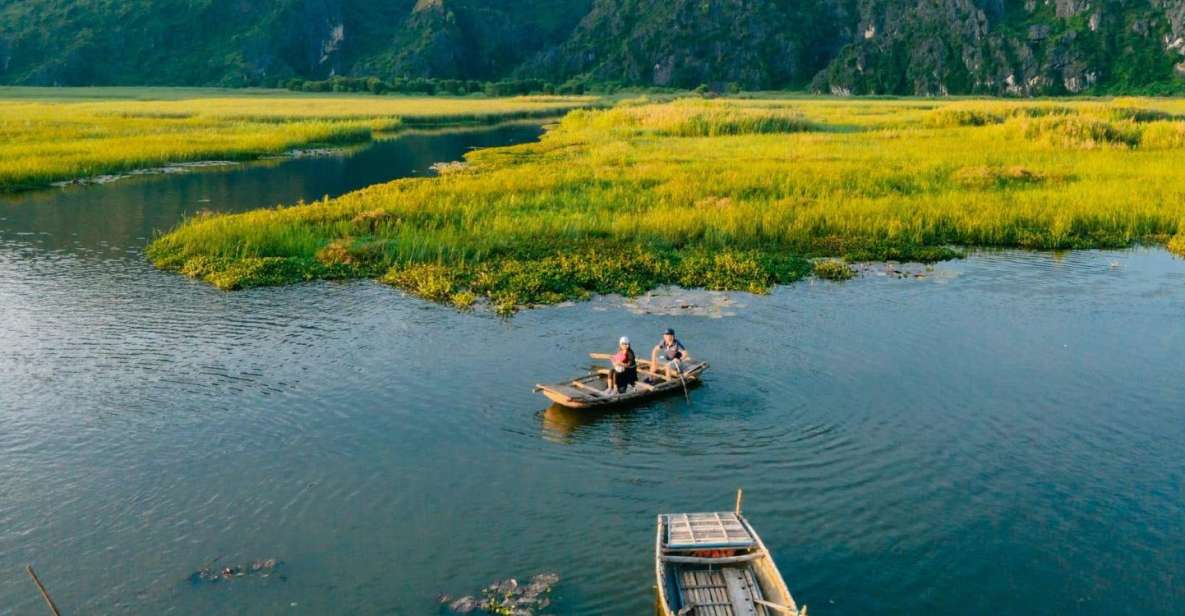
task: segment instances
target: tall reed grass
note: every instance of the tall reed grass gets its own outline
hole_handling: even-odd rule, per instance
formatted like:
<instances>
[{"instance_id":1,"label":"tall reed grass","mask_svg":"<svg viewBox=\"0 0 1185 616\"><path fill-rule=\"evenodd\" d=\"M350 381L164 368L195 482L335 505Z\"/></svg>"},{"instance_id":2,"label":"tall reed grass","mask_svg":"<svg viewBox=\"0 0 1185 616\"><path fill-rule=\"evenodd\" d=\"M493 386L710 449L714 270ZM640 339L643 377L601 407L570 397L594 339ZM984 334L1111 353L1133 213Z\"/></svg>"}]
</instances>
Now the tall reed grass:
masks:
<instances>
[{"instance_id":1,"label":"tall reed grass","mask_svg":"<svg viewBox=\"0 0 1185 616\"><path fill-rule=\"evenodd\" d=\"M153 242L149 254L158 266L180 270L226 288L334 277L374 276L428 298L466 306L482 296L503 309L522 303L548 303L600 292L639 293L660 283L760 291L810 272L806 257L933 260L952 256L951 246L990 246L1046 249L1116 247L1154 241L1181 251L1185 227L1184 102L1175 100L1070 101L1048 102L795 99L693 100L661 104L630 100L610 110L572 112L538 143L472 152L467 165L436 178L398 180L318 203L191 220Z\"/></svg>"},{"instance_id":2,"label":"tall reed grass","mask_svg":"<svg viewBox=\"0 0 1185 616\"><path fill-rule=\"evenodd\" d=\"M201 96L163 100L39 100L27 97L0 98L0 192L44 186L54 182L171 163L213 159L247 159L312 145L335 145L368 141L376 131L395 130L406 124L471 122L550 115L590 102L588 98L526 97L502 99L423 97L321 96L288 94L284 96Z\"/></svg>"}]
</instances>

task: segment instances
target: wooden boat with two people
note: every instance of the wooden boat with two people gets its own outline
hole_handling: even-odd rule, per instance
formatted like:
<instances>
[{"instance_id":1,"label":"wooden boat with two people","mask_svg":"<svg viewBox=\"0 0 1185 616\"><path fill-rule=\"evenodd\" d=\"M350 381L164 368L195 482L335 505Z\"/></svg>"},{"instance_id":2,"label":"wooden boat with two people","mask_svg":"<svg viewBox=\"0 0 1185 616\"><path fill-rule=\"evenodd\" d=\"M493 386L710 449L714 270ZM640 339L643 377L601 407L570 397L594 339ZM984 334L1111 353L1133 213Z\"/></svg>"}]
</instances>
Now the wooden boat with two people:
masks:
<instances>
[{"instance_id":1,"label":"wooden boat with two people","mask_svg":"<svg viewBox=\"0 0 1185 616\"><path fill-rule=\"evenodd\" d=\"M637 358L639 380L631 387L622 392L607 391L609 368L595 368L587 375L556 384L537 384L534 389L561 406L580 409L593 408L607 408L636 403L666 395L680 393L687 395L690 389L701 382L701 375L708 367L708 363L700 361L683 363L679 373L668 378L663 369L656 369L654 376L649 375L650 361ZM609 360L611 355L591 352L590 357L597 360Z\"/></svg>"},{"instance_id":2,"label":"wooden boat with two people","mask_svg":"<svg viewBox=\"0 0 1185 616\"><path fill-rule=\"evenodd\" d=\"M658 612L661 616L807 616L807 607L798 608L768 550L754 529L740 513L741 493L738 490L736 510L732 512L662 514L658 516L655 554Z\"/></svg>"}]
</instances>

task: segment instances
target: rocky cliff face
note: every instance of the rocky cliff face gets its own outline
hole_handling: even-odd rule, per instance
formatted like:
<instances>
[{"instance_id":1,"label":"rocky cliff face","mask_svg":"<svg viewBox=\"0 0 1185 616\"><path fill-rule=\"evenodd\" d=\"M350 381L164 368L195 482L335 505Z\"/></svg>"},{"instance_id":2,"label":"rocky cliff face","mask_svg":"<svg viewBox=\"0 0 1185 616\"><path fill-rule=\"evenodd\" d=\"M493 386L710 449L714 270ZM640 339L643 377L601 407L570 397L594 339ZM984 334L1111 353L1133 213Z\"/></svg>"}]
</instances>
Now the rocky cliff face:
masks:
<instances>
[{"instance_id":1,"label":"rocky cliff face","mask_svg":"<svg viewBox=\"0 0 1185 616\"><path fill-rule=\"evenodd\" d=\"M385 45L374 46L355 55L352 73L390 77L425 77L490 80L506 76L533 54L545 47L557 44L572 31L581 16L588 11L592 0L537 0L533 2L521 2L489 0L418 0L404 17L395 22Z\"/></svg>"},{"instance_id":2,"label":"rocky cliff face","mask_svg":"<svg viewBox=\"0 0 1185 616\"><path fill-rule=\"evenodd\" d=\"M870 0L860 2L855 38L812 83L815 90L843 94L890 93L937 95L952 93L976 93L1020 96L1083 93L1104 87L1135 89L1171 79L1174 64L1185 60L1185 41L1181 38L1183 0L1027 0L1015 2L1000 0L950 0L910 2Z\"/></svg>"},{"instance_id":3,"label":"rocky cliff face","mask_svg":"<svg viewBox=\"0 0 1185 616\"><path fill-rule=\"evenodd\" d=\"M746 89L805 88L840 94L995 94L1019 96L1185 89L1185 0L670 0L275 0L267 3L242 0L25 0L0 4L0 82L38 84L157 84L232 85L274 83L289 77L321 78L335 74L491 80L510 76L681 87L737 85Z\"/></svg>"},{"instance_id":4,"label":"rocky cliff face","mask_svg":"<svg viewBox=\"0 0 1185 616\"><path fill-rule=\"evenodd\" d=\"M444 0L419 0L396 31L393 46L379 57L375 72L396 73L400 72L418 76L433 76L441 78L460 78L465 76L465 59L470 53L467 40L461 29L455 12L445 6ZM364 60L358 68L368 66Z\"/></svg>"},{"instance_id":5,"label":"rocky cliff face","mask_svg":"<svg viewBox=\"0 0 1185 616\"><path fill-rule=\"evenodd\" d=\"M1180 56L1180 61L1174 65L1175 76L1185 78L1185 0L1161 0L1153 3L1163 9L1170 25L1168 34L1164 40L1166 48Z\"/></svg>"},{"instance_id":6,"label":"rocky cliff face","mask_svg":"<svg viewBox=\"0 0 1185 616\"><path fill-rule=\"evenodd\" d=\"M818 1L786 2L740 0L720 1L688 0L598 0L567 41L536 56L520 72L561 80L572 75L588 75L592 80L688 87L704 84L738 83L750 88L778 88L808 82L836 51L842 38L834 35L841 26L842 9L839 3Z\"/></svg>"},{"instance_id":7,"label":"rocky cliff face","mask_svg":"<svg viewBox=\"0 0 1185 616\"><path fill-rule=\"evenodd\" d=\"M42 85L139 84L195 84L240 85L257 82L260 76L281 72L324 75L340 69L340 47L343 35L343 0L279 0L267 3L214 0L127 0L116 3L100 0L31 0L0 5L0 82Z\"/></svg>"},{"instance_id":8,"label":"rocky cliff face","mask_svg":"<svg viewBox=\"0 0 1185 616\"><path fill-rule=\"evenodd\" d=\"M286 8L277 21L277 27L273 30L281 43L279 58L289 60L297 72L308 74L331 74L341 71L342 50L345 34L345 29L342 0L300 0ZM266 71L268 66L259 67ZM274 59L267 57L269 62Z\"/></svg>"}]
</instances>

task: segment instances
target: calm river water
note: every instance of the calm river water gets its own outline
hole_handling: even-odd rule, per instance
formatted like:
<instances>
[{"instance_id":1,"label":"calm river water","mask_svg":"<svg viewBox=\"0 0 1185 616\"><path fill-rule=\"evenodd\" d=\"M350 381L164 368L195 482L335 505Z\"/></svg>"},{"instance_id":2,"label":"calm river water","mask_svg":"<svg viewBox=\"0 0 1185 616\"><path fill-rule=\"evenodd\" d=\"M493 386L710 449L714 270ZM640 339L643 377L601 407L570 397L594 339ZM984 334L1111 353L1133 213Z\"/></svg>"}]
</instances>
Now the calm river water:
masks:
<instances>
[{"instance_id":1,"label":"calm river water","mask_svg":"<svg viewBox=\"0 0 1185 616\"><path fill-rule=\"evenodd\" d=\"M400 137L343 157L296 160L25 195L0 202L0 615L39 614L45 609L22 567L31 562L67 613L275 614L308 613L436 614L438 593L471 594L495 579L552 570L560 575L555 612L567 614L651 614L653 523L657 512L730 508L735 488L746 488L746 513L770 546L795 596L815 614L921 613L1178 614L1185 599L1185 263L1161 251L978 254L912 279L870 273L849 283L799 283L763 296L688 294L667 317L613 299L523 312L510 321L433 306L372 282L326 283L229 293L150 267L141 253L149 235L200 209L237 210L334 194L457 158L466 148L532 139L537 126ZM713 368L690 404L677 397L621 414L593 415L549 409L531 385L578 374L589 350L607 350L624 333L648 346L668 324ZM210 561L232 564L272 557L284 560L284 575L193 587L186 576ZM709 318L678 307L712 300L732 317Z\"/></svg>"}]
</instances>

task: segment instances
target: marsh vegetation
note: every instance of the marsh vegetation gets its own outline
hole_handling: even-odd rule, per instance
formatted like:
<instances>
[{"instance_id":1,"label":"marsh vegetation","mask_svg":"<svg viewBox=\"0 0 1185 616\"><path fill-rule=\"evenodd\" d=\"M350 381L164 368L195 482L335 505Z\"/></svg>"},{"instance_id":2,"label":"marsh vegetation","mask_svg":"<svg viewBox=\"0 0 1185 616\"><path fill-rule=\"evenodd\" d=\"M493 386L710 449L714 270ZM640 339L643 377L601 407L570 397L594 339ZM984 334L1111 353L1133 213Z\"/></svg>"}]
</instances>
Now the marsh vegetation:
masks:
<instances>
[{"instance_id":1,"label":"marsh vegetation","mask_svg":"<svg viewBox=\"0 0 1185 616\"><path fill-rule=\"evenodd\" d=\"M986 246L1049 249L1119 247L1151 241L1180 251L1185 224L1185 102L1170 100L1075 101L754 99L706 100L696 98L663 103L644 100L624 101L611 109L572 111L538 143L472 152L463 166L449 166L439 177L398 180L325 201L231 215L195 217L153 243L148 252L155 263L228 289L323 278L375 277L426 298L466 307L485 297L503 312L523 304L549 303L609 292L633 295L662 284L760 292L811 273L810 257L839 257L850 261L892 259L933 261L958 255L951 247ZM846 270L826 263L818 274L842 279Z\"/></svg>"},{"instance_id":2,"label":"marsh vegetation","mask_svg":"<svg viewBox=\"0 0 1185 616\"><path fill-rule=\"evenodd\" d=\"M103 89L83 89L72 99L69 91L4 89L0 94L0 192L47 186L53 182L178 163L215 159L244 160L309 146L334 146L369 141L378 132L395 130L410 124L471 122L545 116L588 103L593 99L574 97L522 97L501 99L274 94L230 95L225 91L205 90L166 92L155 98L161 90L114 89L126 99L102 99Z\"/></svg>"}]
</instances>

